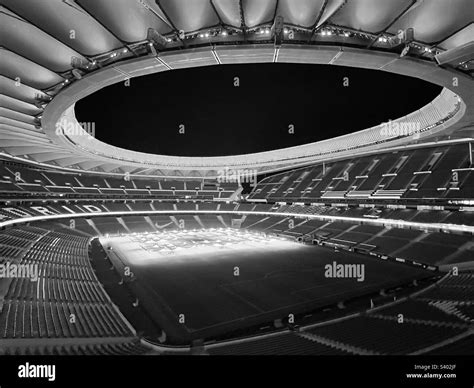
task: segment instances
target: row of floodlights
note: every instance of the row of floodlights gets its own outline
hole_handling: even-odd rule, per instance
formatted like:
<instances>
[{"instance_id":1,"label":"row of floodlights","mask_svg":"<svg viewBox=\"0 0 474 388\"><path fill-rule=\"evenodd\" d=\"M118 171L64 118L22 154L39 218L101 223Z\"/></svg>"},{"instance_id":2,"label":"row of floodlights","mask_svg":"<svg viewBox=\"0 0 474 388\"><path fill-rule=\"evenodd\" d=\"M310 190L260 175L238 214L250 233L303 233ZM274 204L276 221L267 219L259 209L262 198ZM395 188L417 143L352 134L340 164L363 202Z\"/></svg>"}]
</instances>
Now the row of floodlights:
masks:
<instances>
[{"instance_id":1,"label":"row of floodlights","mask_svg":"<svg viewBox=\"0 0 474 388\"><path fill-rule=\"evenodd\" d=\"M216 29L205 32L202 32L190 35L186 35L185 39L195 38L197 37L202 39L205 38L221 36L224 37L240 32L238 30ZM354 35L358 35L358 33L353 33L338 29L329 29L321 29L318 33L322 36L338 36L349 37ZM117 58L120 54L126 54L130 51L127 47L108 54L109 59ZM421 46L411 43L412 47L426 53L432 53L437 54L437 51L425 46ZM268 36L271 34L271 30L268 26L264 28L259 28L252 31L254 33L260 35ZM389 43L390 39L385 36L381 36L376 40L380 43ZM172 37L168 36L163 38L169 43L177 40L177 37ZM294 31L293 29L284 28L283 33L286 35ZM90 61L90 67L95 67L97 64L97 60ZM72 80L66 79L62 82L62 86L69 84ZM150 42L149 45L151 46L154 44Z\"/></svg>"},{"instance_id":2,"label":"row of floodlights","mask_svg":"<svg viewBox=\"0 0 474 388\"><path fill-rule=\"evenodd\" d=\"M218 36L226 36L231 35L234 33L238 33L238 31L231 31L223 30L219 32L215 31L202 32L198 34L194 35L190 35L186 36L187 39L192 38L206 38ZM252 32L258 35L271 35L271 29L267 27L265 28L261 28L251 31ZM328 30L322 30L321 33L322 36L328 36L335 35L334 31ZM286 35L294 31L285 27L282 32ZM349 32L345 32L337 35L342 35L346 37L350 36Z\"/></svg>"}]
</instances>

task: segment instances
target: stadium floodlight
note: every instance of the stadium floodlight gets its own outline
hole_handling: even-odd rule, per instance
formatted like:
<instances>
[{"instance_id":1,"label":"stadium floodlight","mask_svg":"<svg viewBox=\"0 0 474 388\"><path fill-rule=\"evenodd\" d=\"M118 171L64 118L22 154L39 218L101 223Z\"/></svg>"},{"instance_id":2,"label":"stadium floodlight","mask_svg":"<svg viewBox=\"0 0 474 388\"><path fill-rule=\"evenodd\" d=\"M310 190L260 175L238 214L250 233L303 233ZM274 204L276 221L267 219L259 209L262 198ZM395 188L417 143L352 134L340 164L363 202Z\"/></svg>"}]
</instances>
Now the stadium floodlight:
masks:
<instances>
[{"instance_id":1,"label":"stadium floodlight","mask_svg":"<svg viewBox=\"0 0 474 388\"><path fill-rule=\"evenodd\" d=\"M408 28L404 30L399 30L398 32L395 36L391 37L388 39L388 43L393 47L399 46L402 45L407 45L414 41L414 29L412 28Z\"/></svg>"},{"instance_id":2,"label":"stadium floodlight","mask_svg":"<svg viewBox=\"0 0 474 388\"><path fill-rule=\"evenodd\" d=\"M458 47L456 47L438 54L434 57L438 65L450 65L456 67L465 62L471 60L474 56L474 41L470 41Z\"/></svg>"},{"instance_id":3,"label":"stadium floodlight","mask_svg":"<svg viewBox=\"0 0 474 388\"><path fill-rule=\"evenodd\" d=\"M271 37L274 38L275 45L277 46L281 45L283 39L284 29L284 18L281 16L277 16L275 19L273 24L270 30L267 31L271 32Z\"/></svg>"},{"instance_id":4,"label":"stadium floodlight","mask_svg":"<svg viewBox=\"0 0 474 388\"><path fill-rule=\"evenodd\" d=\"M34 105L38 108L42 110L46 104L50 102L53 99L49 96L45 95L36 95Z\"/></svg>"},{"instance_id":5,"label":"stadium floodlight","mask_svg":"<svg viewBox=\"0 0 474 388\"><path fill-rule=\"evenodd\" d=\"M71 72L75 79L80 80L82 77L82 73L77 69L73 69L72 72Z\"/></svg>"},{"instance_id":6,"label":"stadium floodlight","mask_svg":"<svg viewBox=\"0 0 474 388\"><path fill-rule=\"evenodd\" d=\"M168 44L168 40L155 29L153 28L148 28L147 35L147 39L151 44L152 42L152 46L159 51L164 49L167 45Z\"/></svg>"},{"instance_id":7,"label":"stadium floodlight","mask_svg":"<svg viewBox=\"0 0 474 388\"><path fill-rule=\"evenodd\" d=\"M38 116L36 116L34 120L33 119L35 129L39 130L42 129L42 125L41 120L42 116L40 115Z\"/></svg>"},{"instance_id":8,"label":"stadium floodlight","mask_svg":"<svg viewBox=\"0 0 474 388\"><path fill-rule=\"evenodd\" d=\"M90 71L93 66L95 66L96 62L95 61L91 62L84 58L81 58L73 56L71 58L71 64L72 70L71 72L75 79L81 79L83 75L84 74L88 71Z\"/></svg>"},{"instance_id":9,"label":"stadium floodlight","mask_svg":"<svg viewBox=\"0 0 474 388\"><path fill-rule=\"evenodd\" d=\"M150 50L151 55L155 56L159 55L158 54L155 48L153 43L151 41L148 45L148 46Z\"/></svg>"},{"instance_id":10,"label":"stadium floodlight","mask_svg":"<svg viewBox=\"0 0 474 388\"><path fill-rule=\"evenodd\" d=\"M402 51L400 55L400 59L401 58L407 55L410 49L410 45L407 44Z\"/></svg>"},{"instance_id":11,"label":"stadium floodlight","mask_svg":"<svg viewBox=\"0 0 474 388\"><path fill-rule=\"evenodd\" d=\"M86 70L91 66L91 63L86 59L73 56L71 58L71 67L75 69Z\"/></svg>"}]
</instances>

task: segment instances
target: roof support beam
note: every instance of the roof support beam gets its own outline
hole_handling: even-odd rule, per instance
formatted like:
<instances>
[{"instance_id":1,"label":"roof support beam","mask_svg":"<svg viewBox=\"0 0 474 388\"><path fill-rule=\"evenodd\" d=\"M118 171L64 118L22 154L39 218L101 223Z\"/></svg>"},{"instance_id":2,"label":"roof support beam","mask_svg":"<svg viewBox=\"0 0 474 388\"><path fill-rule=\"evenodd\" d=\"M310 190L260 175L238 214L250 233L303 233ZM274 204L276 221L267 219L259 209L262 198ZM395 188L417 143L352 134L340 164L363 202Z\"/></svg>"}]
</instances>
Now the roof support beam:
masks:
<instances>
[{"instance_id":1,"label":"roof support beam","mask_svg":"<svg viewBox=\"0 0 474 388\"><path fill-rule=\"evenodd\" d=\"M372 47L383 34L385 34L388 29L394 24L403 16L408 12L417 4L419 0L412 0L412 3L410 4L399 13L383 30L376 34L376 37L371 41L367 47L368 49L372 48Z\"/></svg>"},{"instance_id":2,"label":"roof support beam","mask_svg":"<svg viewBox=\"0 0 474 388\"><path fill-rule=\"evenodd\" d=\"M240 21L241 23L240 27L243 33L244 39L246 42L247 38L247 27L246 25L244 12L243 5L243 0L239 0Z\"/></svg>"},{"instance_id":3,"label":"roof support beam","mask_svg":"<svg viewBox=\"0 0 474 388\"><path fill-rule=\"evenodd\" d=\"M323 5L312 28L308 42L312 40L313 36L317 33L321 26L324 22L325 21L321 22L323 16L327 8L329 1L330 0L325 0ZM348 0L341 0L341 2L337 8L332 11L329 16L327 16L325 20L326 20L335 15L339 10L343 8L347 1Z\"/></svg>"},{"instance_id":4,"label":"roof support beam","mask_svg":"<svg viewBox=\"0 0 474 388\"><path fill-rule=\"evenodd\" d=\"M181 38L180 33L180 32L174 24L173 22L165 10L162 6L160 2L160 0L155 0L156 5L158 6L165 16L169 21L169 23L171 26L178 40L179 40L185 49L187 46L184 40Z\"/></svg>"},{"instance_id":5,"label":"roof support beam","mask_svg":"<svg viewBox=\"0 0 474 388\"><path fill-rule=\"evenodd\" d=\"M210 2L210 4L212 8L219 20L219 24L222 26L226 25L225 24L222 19L219 13L216 8L213 0L209 0Z\"/></svg>"}]
</instances>

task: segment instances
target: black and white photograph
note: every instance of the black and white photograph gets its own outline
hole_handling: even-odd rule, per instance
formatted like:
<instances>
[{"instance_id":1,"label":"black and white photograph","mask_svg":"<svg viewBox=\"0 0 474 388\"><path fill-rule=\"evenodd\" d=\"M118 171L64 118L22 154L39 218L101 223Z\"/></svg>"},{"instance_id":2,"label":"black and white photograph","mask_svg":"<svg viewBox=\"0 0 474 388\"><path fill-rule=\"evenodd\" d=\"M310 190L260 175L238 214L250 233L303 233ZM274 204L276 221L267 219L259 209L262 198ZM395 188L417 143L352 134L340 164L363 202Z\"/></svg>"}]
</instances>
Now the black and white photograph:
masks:
<instances>
[{"instance_id":1,"label":"black and white photograph","mask_svg":"<svg viewBox=\"0 0 474 388\"><path fill-rule=\"evenodd\" d=\"M386 387L474 387L474 0L0 0L0 387L43 386L105 387L217 383L220 387L284 385Z\"/></svg>"}]
</instances>

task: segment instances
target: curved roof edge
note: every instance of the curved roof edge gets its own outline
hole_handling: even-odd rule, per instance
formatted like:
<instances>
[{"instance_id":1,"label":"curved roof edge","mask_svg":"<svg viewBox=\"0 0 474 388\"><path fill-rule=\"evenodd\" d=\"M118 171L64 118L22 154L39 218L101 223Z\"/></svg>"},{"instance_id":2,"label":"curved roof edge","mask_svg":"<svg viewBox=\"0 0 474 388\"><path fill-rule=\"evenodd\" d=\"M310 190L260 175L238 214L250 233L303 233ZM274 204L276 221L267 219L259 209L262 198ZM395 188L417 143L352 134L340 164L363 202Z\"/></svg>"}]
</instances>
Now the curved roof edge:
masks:
<instances>
[{"instance_id":1,"label":"curved roof edge","mask_svg":"<svg viewBox=\"0 0 474 388\"><path fill-rule=\"evenodd\" d=\"M83 170L100 167L103 171L153 175L175 175L179 169L181 176L217 176L222 169L251 169L259 173L281 170L317 161L328 160L346 155L360 155L374 150L422 141L437 136L444 135L472 123L474 99L471 91L473 80L465 74L442 68L430 62L408 58L400 58L397 54L336 46L318 46L284 45L278 48L268 45L228 46L221 48L215 46L167 53L125 61L99 70L74 83L63 91L46 107L42 120L45 132L52 142L84 159L84 164L76 163ZM251 154L222 157L178 157L148 154L118 148L94 139L79 126L74 114L74 103L106 86L135 77L173 69L227 63L242 63L244 57L246 63L263 63L268 62L322 64L358 67L395 73L422 79L444 87L442 93L430 103L419 110L392 122L399 132L387 130L387 123L347 135L336 138L289 148Z\"/></svg>"}]
</instances>

